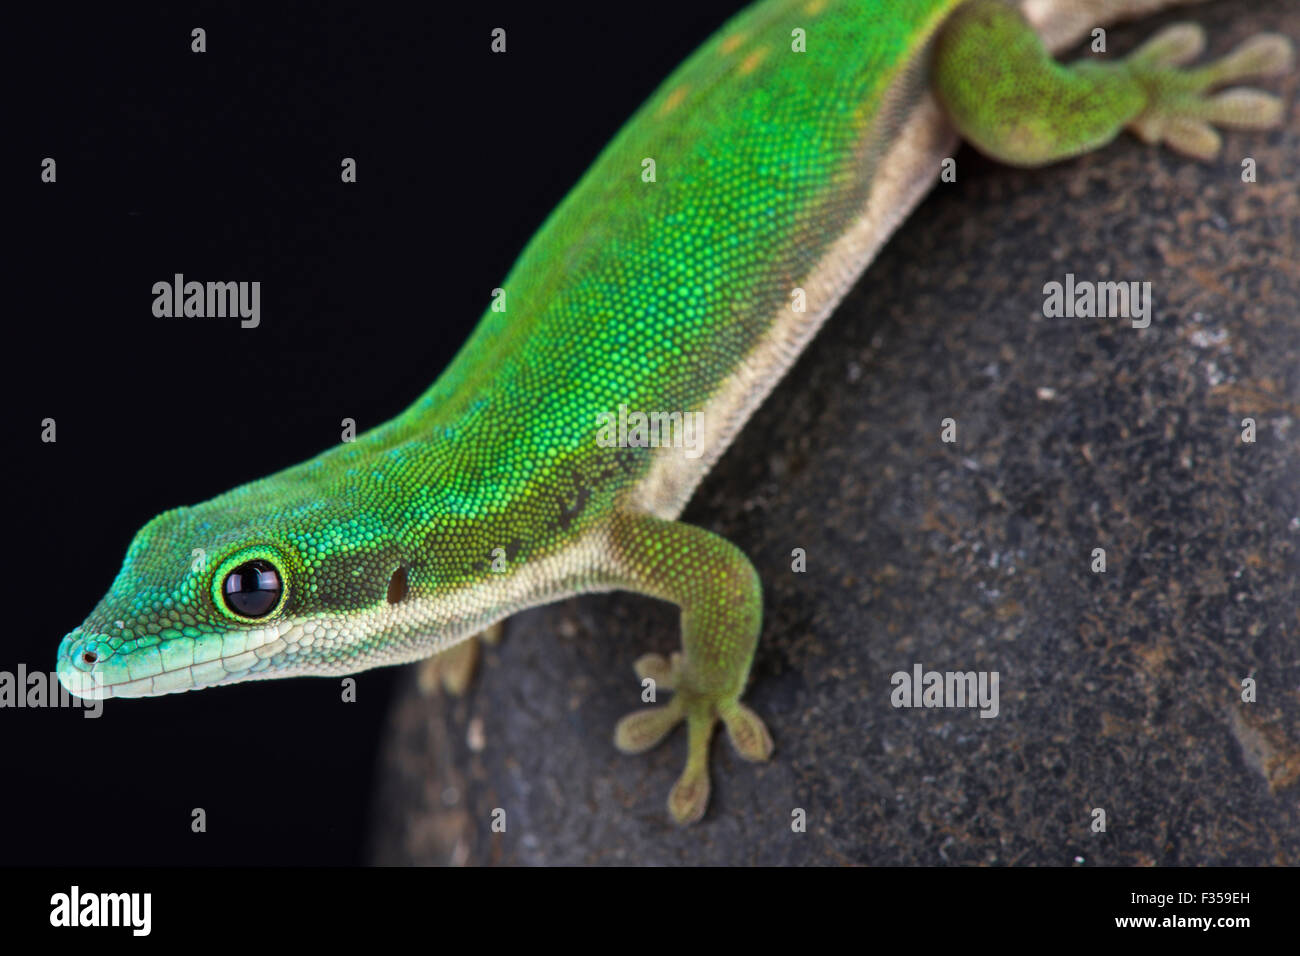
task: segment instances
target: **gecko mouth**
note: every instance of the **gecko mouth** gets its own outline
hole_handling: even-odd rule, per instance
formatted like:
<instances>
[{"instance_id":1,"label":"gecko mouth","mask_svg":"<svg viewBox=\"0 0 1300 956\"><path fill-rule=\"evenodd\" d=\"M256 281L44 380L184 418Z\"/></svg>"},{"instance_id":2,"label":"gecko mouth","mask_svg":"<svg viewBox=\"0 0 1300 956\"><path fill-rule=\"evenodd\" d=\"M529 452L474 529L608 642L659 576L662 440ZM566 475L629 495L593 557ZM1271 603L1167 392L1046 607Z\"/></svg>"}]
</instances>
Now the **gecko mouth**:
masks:
<instances>
[{"instance_id":1,"label":"gecko mouth","mask_svg":"<svg viewBox=\"0 0 1300 956\"><path fill-rule=\"evenodd\" d=\"M287 646L272 629L267 633L254 631L226 635L176 636L169 639L152 638L130 644L103 634L78 629L65 636L58 651L56 673L61 684L70 694L85 699L158 696L266 676L275 659Z\"/></svg>"},{"instance_id":2,"label":"gecko mouth","mask_svg":"<svg viewBox=\"0 0 1300 956\"><path fill-rule=\"evenodd\" d=\"M88 699L158 696L258 679L305 676L338 677L377 666L401 664L425 658L483 629L489 623L479 619L423 620L417 628L409 627L412 599L406 595L396 604L386 601L365 613L320 613L302 617L283 616L259 626L220 631L206 629L203 625L149 624L149 631L96 615L62 638L57 655L56 674L62 686L75 696ZM399 624L400 651L385 646L384 639Z\"/></svg>"}]
</instances>

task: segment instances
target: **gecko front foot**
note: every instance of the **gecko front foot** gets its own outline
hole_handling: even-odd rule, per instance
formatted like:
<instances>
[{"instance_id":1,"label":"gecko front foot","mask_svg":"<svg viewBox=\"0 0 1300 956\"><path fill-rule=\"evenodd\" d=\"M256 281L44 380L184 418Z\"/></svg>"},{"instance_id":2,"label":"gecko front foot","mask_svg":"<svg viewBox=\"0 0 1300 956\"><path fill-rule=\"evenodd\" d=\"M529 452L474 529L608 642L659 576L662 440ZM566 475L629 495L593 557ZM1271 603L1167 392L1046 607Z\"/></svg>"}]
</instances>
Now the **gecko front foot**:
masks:
<instances>
[{"instance_id":1,"label":"gecko front foot","mask_svg":"<svg viewBox=\"0 0 1300 956\"><path fill-rule=\"evenodd\" d=\"M717 720L722 721L733 744L740 756L748 761L761 762L770 758L773 748L771 737L761 718L738 700L739 694L723 698L695 691L684 685L682 656L679 652L669 661L660 655L647 655L636 661L635 668L640 679L653 678L657 689L675 691L672 700L667 704L630 713L618 722L615 732L615 744L621 752L632 754L644 752L659 744L679 722L685 721L688 729L688 755L685 769L671 790L668 801L669 812L676 822L684 825L698 821L704 814L709 799L708 749Z\"/></svg>"},{"instance_id":2,"label":"gecko front foot","mask_svg":"<svg viewBox=\"0 0 1300 956\"><path fill-rule=\"evenodd\" d=\"M417 674L417 685L422 695L427 697L432 695L440 688L453 697L463 696L474 678L481 649L480 642L492 645L499 643L504 625L498 621L483 631L442 652L420 662Z\"/></svg>"}]
</instances>

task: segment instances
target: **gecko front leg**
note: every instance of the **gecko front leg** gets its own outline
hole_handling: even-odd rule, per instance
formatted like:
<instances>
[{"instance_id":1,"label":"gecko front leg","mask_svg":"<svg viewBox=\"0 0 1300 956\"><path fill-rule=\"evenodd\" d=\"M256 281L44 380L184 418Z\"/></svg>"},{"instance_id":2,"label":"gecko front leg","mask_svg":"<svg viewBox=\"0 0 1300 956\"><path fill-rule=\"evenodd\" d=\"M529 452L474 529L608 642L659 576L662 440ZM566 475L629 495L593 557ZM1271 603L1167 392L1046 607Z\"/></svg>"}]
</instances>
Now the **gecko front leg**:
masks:
<instances>
[{"instance_id":1,"label":"gecko front leg","mask_svg":"<svg viewBox=\"0 0 1300 956\"><path fill-rule=\"evenodd\" d=\"M739 700L749 673L762 622L762 592L758 576L748 558L730 542L701 528L644 515L617 515L612 522L609 541L614 564L613 585L680 605L683 651L669 659L649 654L636 662L638 676L655 678L659 688L674 691L668 704L628 714L616 725L615 746L627 753L640 753L657 745L679 722L687 723L688 753L686 767L669 794L668 807L673 819L684 825L702 818L709 798L708 749L714 728L720 719L739 754L749 761L767 761L774 746L763 721Z\"/></svg>"},{"instance_id":2,"label":"gecko front leg","mask_svg":"<svg viewBox=\"0 0 1300 956\"><path fill-rule=\"evenodd\" d=\"M494 646L499 643L503 632L503 622L497 622L478 634L474 635L454 646L421 662L417 674L417 684L421 693L427 697L440 688L451 696L462 697L473 680L481 654L481 645L486 644Z\"/></svg>"}]
</instances>

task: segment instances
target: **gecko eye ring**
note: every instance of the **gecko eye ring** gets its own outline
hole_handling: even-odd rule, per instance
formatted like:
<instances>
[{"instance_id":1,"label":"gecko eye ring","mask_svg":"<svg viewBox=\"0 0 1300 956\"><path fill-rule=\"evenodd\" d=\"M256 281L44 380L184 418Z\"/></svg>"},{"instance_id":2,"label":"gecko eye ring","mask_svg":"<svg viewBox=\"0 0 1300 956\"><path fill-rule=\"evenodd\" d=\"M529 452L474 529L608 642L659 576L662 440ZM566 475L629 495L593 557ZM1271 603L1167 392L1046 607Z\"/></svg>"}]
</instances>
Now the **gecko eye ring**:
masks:
<instances>
[{"instance_id":1,"label":"gecko eye ring","mask_svg":"<svg viewBox=\"0 0 1300 956\"><path fill-rule=\"evenodd\" d=\"M243 617L258 618L268 615L278 605L284 589L280 573L274 565L265 560L257 559L242 563L227 575L222 586L222 593L227 607L233 612Z\"/></svg>"}]
</instances>

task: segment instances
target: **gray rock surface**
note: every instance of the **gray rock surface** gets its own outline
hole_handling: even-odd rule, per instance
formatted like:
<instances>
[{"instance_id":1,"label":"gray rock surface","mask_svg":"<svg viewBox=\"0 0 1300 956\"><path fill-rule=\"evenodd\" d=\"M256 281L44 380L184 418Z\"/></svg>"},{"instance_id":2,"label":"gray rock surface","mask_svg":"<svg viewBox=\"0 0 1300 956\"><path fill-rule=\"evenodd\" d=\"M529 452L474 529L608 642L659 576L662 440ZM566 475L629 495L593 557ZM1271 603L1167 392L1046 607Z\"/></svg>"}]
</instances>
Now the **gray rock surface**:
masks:
<instances>
[{"instance_id":1,"label":"gray rock surface","mask_svg":"<svg viewBox=\"0 0 1300 956\"><path fill-rule=\"evenodd\" d=\"M665 798L684 761L684 732L642 758L619 755L610 742L615 719L640 704L633 659L678 645L676 608L626 594L575 599L513 618L466 699L420 696L412 676L392 715L375 808L374 860L385 863L1138 864L1300 864L1300 251L1300 133L1295 72L1279 85L1289 101L1288 129L1274 134L1228 134L1222 160L1205 166L1126 139L1102 152L1038 172L1012 171L962 149L958 183L939 187L905 225L701 488L683 518L729 537L752 557L766 588L766 622L747 700L771 727L777 752L766 766L744 764L723 737L714 741L712 804L703 824L681 831L666 819ZM1099 280L1150 280L1156 308L1151 327L1139 332L1120 319L1044 319L1042 285L1067 273ZM1001 713L992 720L966 710L892 708L890 676L919 662L928 669L998 671ZM1218 54L1259 28L1300 36L1300 9L1273 1L1196 8ZM1129 50L1167 17L1111 32L1114 49ZM1259 183L1240 183L1241 158L1258 161ZM940 421L956 418L958 442L939 442ZM1258 681L1258 702L1240 702L1242 677ZM790 571L794 547L807 549L807 573ZM1242 444L1241 420L1258 422L1258 442ZM807 810L807 833L791 832L793 808ZM1106 810L1107 832L1091 833L1092 809ZM491 832L492 809L506 810L506 833ZM1095 547L1107 553L1106 573L1090 572Z\"/></svg>"}]
</instances>

